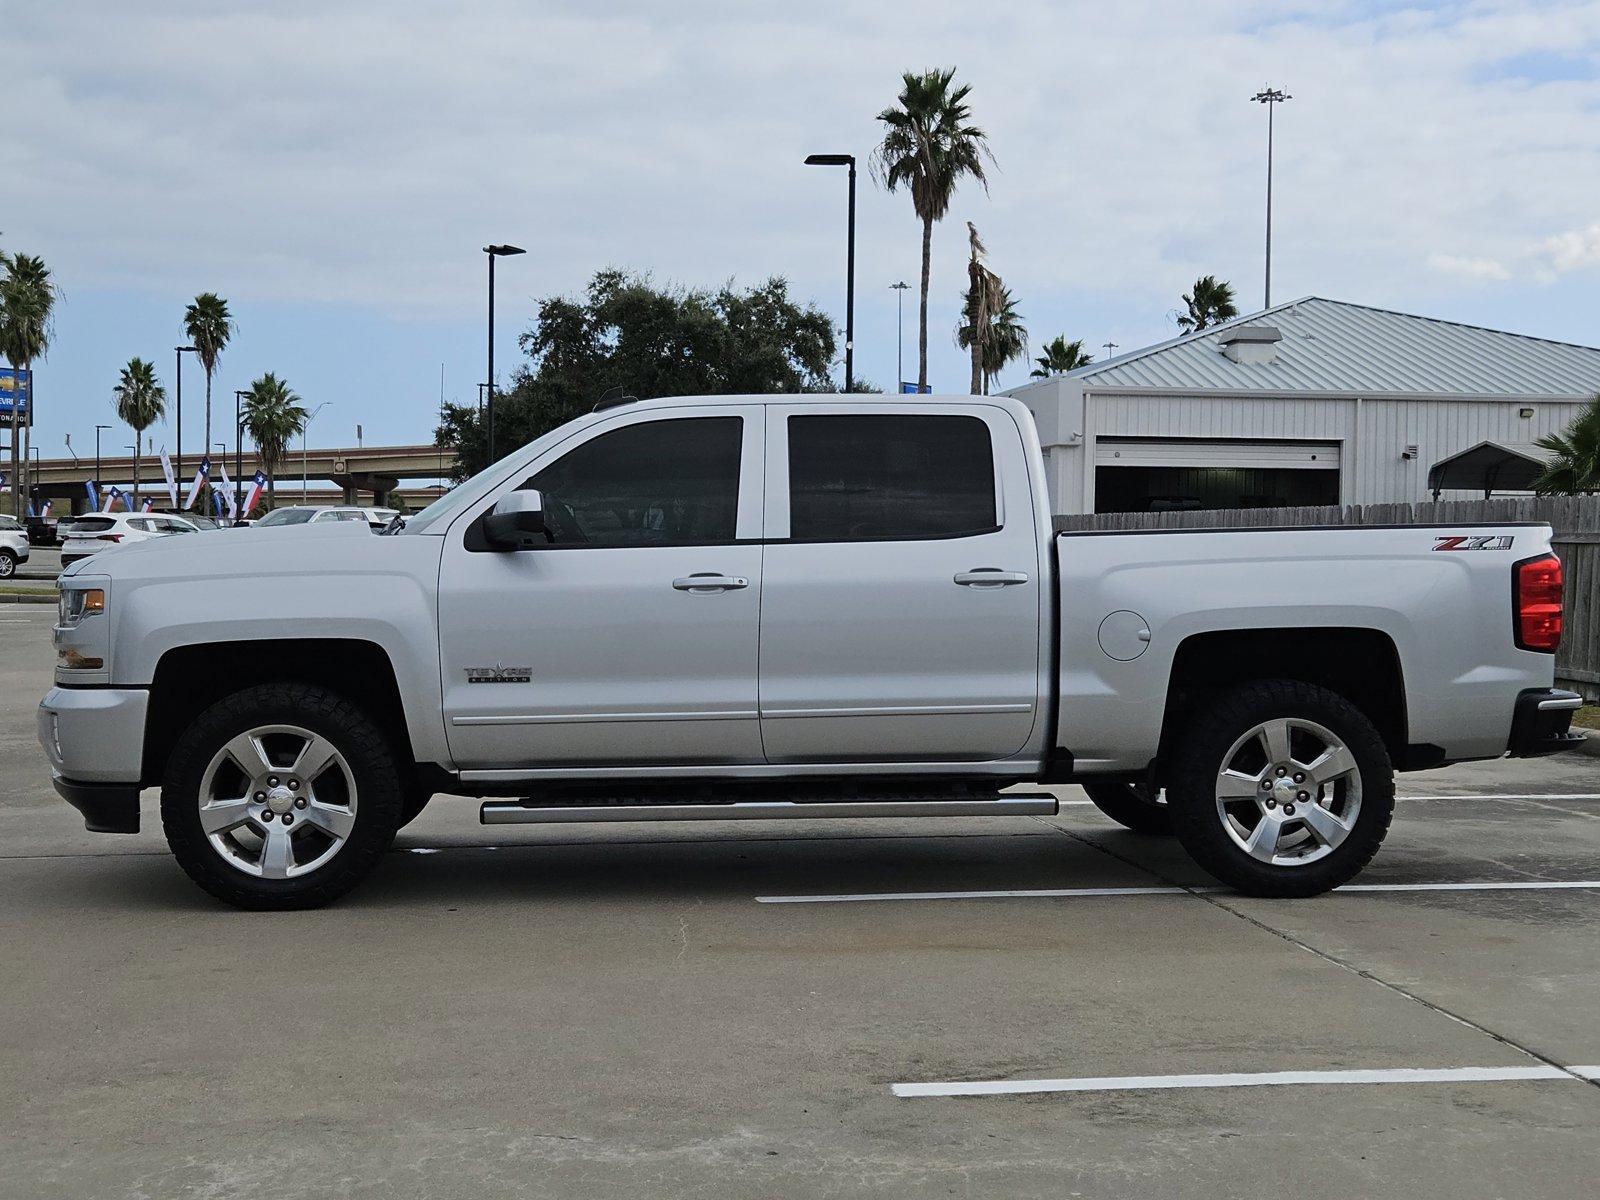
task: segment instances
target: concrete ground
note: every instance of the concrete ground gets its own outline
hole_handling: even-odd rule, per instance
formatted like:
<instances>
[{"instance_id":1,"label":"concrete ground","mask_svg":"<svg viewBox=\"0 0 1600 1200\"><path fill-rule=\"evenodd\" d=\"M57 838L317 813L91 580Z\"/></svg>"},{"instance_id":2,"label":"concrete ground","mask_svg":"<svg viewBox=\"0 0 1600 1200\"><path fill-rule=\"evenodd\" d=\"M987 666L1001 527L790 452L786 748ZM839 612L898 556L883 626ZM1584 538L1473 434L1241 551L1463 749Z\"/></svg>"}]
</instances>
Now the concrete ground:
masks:
<instances>
[{"instance_id":1,"label":"concrete ground","mask_svg":"<svg viewBox=\"0 0 1600 1200\"><path fill-rule=\"evenodd\" d=\"M1600 1090L1566 1071L1600 1062L1600 889L1352 892L1292 903L1201 893L771 904L755 897L1207 884L1172 842L1122 832L1065 788L1060 818L670 826L478 827L473 802L439 798L359 891L334 908L313 913L243 914L195 890L166 854L151 793L139 836L91 835L51 791L31 712L49 681L48 609L0 614L0 1197L863 1197L1552 1197L1588 1195L1600 1166ZM1600 761L1572 756L1403 776L1394 832L1361 884L1592 881L1600 875ZM897 1098L894 1083L1457 1067L1532 1069L1551 1078Z\"/></svg>"}]
</instances>

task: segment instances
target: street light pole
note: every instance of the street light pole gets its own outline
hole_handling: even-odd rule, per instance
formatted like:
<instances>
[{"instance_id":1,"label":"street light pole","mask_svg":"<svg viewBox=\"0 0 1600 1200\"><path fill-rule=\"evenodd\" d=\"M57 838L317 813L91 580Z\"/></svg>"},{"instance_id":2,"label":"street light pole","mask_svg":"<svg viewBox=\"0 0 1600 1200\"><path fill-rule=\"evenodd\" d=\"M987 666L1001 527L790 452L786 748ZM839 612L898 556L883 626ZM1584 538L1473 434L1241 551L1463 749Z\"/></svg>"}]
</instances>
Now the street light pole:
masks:
<instances>
[{"instance_id":1,"label":"street light pole","mask_svg":"<svg viewBox=\"0 0 1600 1200\"><path fill-rule=\"evenodd\" d=\"M175 382L176 394L175 478L181 487L183 475L182 442L182 376L181 369L183 352L197 353L196 347L190 346L175 346L176 376Z\"/></svg>"},{"instance_id":2,"label":"street light pole","mask_svg":"<svg viewBox=\"0 0 1600 1200\"><path fill-rule=\"evenodd\" d=\"M333 402L325 401L318 404L308 417L302 428L302 504L306 504L308 497L308 432L310 424L321 410Z\"/></svg>"},{"instance_id":3,"label":"street light pole","mask_svg":"<svg viewBox=\"0 0 1600 1200\"><path fill-rule=\"evenodd\" d=\"M101 431L113 427L108 424L95 424L95 489L97 500L101 484Z\"/></svg>"},{"instance_id":4,"label":"street light pole","mask_svg":"<svg viewBox=\"0 0 1600 1200\"><path fill-rule=\"evenodd\" d=\"M845 393L853 391L853 311L855 256L856 157L849 154L811 154L804 160L806 165L833 166L848 166L847 265L846 326L844 366L845 372Z\"/></svg>"},{"instance_id":5,"label":"street light pole","mask_svg":"<svg viewBox=\"0 0 1600 1200\"><path fill-rule=\"evenodd\" d=\"M236 408L236 465L234 482L235 500L234 512L236 521L240 516L239 507L242 503L242 426L241 405L243 396L250 393L246 390L235 390Z\"/></svg>"},{"instance_id":6,"label":"street light pole","mask_svg":"<svg viewBox=\"0 0 1600 1200\"><path fill-rule=\"evenodd\" d=\"M488 256L488 305L487 358L487 455L489 465L495 461L494 385L494 342L495 261L497 257L524 254L524 249L508 244L484 246L483 251Z\"/></svg>"},{"instance_id":7,"label":"street light pole","mask_svg":"<svg viewBox=\"0 0 1600 1200\"><path fill-rule=\"evenodd\" d=\"M1113 351L1119 347L1119 344L1112 341L1109 341L1103 344L1103 345L1106 350L1108 360L1113 356Z\"/></svg>"},{"instance_id":8,"label":"street light pole","mask_svg":"<svg viewBox=\"0 0 1600 1200\"><path fill-rule=\"evenodd\" d=\"M1266 217L1264 307L1271 308L1271 256L1272 210L1273 142L1273 114L1275 106L1293 97L1279 89L1265 87L1250 100L1266 105L1269 116L1269 130L1267 164Z\"/></svg>"},{"instance_id":9,"label":"street light pole","mask_svg":"<svg viewBox=\"0 0 1600 1200\"><path fill-rule=\"evenodd\" d=\"M903 302L904 292L908 289L909 285L903 281L899 281L889 286L897 292L897 361L896 394L903 393L904 374L903 369Z\"/></svg>"}]
</instances>

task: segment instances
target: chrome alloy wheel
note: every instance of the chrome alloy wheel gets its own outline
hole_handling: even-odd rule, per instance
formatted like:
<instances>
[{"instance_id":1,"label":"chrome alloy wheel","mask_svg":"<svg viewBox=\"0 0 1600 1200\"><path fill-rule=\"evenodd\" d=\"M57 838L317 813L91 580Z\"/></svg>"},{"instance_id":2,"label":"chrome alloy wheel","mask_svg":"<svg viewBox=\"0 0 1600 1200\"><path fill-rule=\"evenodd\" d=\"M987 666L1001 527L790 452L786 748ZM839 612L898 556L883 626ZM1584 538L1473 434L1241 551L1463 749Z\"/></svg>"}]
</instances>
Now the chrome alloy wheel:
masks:
<instances>
[{"instance_id":1,"label":"chrome alloy wheel","mask_svg":"<svg viewBox=\"0 0 1600 1200\"><path fill-rule=\"evenodd\" d=\"M1225 756L1215 784L1217 813L1233 843L1257 860L1275 866L1302 866L1327 856L1343 843L1354 827L1361 808L1361 777L1355 757L1336 735L1321 725L1299 718L1275 718L1255 726L1236 741Z\"/></svg>"},{"instance_id":2,"label":"chrome alloy wheel","mask_svg":"<svg viewBox=\"0 0 1600 1200\"><path fill-rule=\"evenodd\" d=\"M358 796L354 776L346 759L325 737L294 725L267 725L248 730L231 739L214 755L204 773L199 790L199 816L202 829L216 852L234 868L258 878L283 879L306 874L325 864L340 851L354 828Z\"/></svg>"}]
</instances>

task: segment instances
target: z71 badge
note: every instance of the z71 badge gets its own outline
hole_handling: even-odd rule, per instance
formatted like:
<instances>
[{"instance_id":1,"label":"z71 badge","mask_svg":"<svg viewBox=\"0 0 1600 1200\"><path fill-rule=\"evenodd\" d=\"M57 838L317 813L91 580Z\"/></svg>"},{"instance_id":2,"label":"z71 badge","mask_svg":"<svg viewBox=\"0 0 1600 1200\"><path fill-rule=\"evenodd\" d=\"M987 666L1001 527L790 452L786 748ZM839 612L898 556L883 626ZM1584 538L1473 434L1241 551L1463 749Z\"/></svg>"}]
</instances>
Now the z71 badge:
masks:
<instances>
[{"instance_id":1,"label":"z71 badge","mask_svg":"<svg viewBox=\"0 0 1600 1200\"><path fill-rule=\"evenodd\" d=\"M467 682L471 684L526 683L531 681L531 667L508 667L498 663L492 667L465 667Z\"/></svg>"},{"instance_id":2,"label":"z71 badge","mask_svg":"<svg viewBox=\"0 0 1600 1200\"><path fill-rule=\"evenodd\" d=\"M1506 550L1512 549L1513 535L1461 535L1457 536L1436 536L1433 551Z\"/></svg>"}]
</instances>

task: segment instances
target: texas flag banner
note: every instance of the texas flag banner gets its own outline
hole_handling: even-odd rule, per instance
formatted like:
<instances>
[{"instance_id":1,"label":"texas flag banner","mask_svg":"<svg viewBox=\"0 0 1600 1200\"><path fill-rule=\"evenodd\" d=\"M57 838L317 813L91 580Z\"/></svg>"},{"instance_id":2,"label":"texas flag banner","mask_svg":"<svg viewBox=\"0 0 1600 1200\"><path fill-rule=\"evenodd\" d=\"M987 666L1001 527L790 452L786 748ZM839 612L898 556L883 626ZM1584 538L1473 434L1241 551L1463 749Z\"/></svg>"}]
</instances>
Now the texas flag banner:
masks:
<instances>
[{"instance_id":1,"label":"texas flag banner","mask_svg":"<svg viewBox=\"0 0 1600 1200\"><path fill-rule=\"evenodd\" d=\"M117 503L123 499L123 494L119 488L114 485L106 489L104 505L101 512L110 512Z\"/></svg>"},{"instance_id":2,"label":"texas flag banner","mask_svg":"<svg viewBox=\"0 0 1600 1200\"><path fill-rule=\"evenodd\" d=\"M147 497L143 500L140 511L146 513L150 512L153 508L154 501L152 497Z\"/></svg>"},{"instance_id":3,"label":"texas flag banner","mask_svg":"<svg viewBox=\"0 0 1600 1200\"><path fill-rule=\"evenodd\" d=\"M169 505L176 509L178 492L173 467L164 444L159 455L164 474L169 497Z\"/></svg>"},{"instance_id":4,"label":"texas flag banner","mask_svg":"<svg viewBox=\"0 0 1600 1200\"><path fill-rule=\"evenodd\" d=\"M221 478L222 490L220 494L221 503L225 503L227 511L227 518L230 522L236 519L234 488L226 469L226 462L225 457L221 463Z\"/></svg>"},{"instance_id":5,"label":"texas flag banner","mask_svg":"<svg viewBox=\"0 0 1600 1200\"><path fill-rule=\"evenodd\" d=\"M46 499L40 509L38 515L41 518L48 518L53 504L53 499Z\"/></svg>"},{"instance_id":6,"label":"texas flag banner","mask_svg":"<svg viewBox=\"0 0 1600 1200\"><path fill-rule=\"evenodd\" d=\"M187 493L182 507L186 511L192 507L202 486L209 482L210 464L209 456L203 456L190 487Z\"/></svg>"},{"instance_id":7,"label":"texas flag banner","mask_svg":"<svg viewBox=\"0 0 1600 1200\"><path fill-rule=\"evenodd\" d=\"M86 490L88 501L88 506L90 511L98 511L100 507L100 499L98 489L95 481L90 480L86 480L84 485Z\"/></svg>"},{"instance_id":8,"label":"texas flag banner","mask_svg":"<svg viewBox=\"0 0 1600 1200\"><path fill-rule=\"evenodd\" d=\"M266 484L266 477L262 471L258 470L255 474L241 506L242 513L247 516L253 511Z\"/></svg>"}]
</instances>

